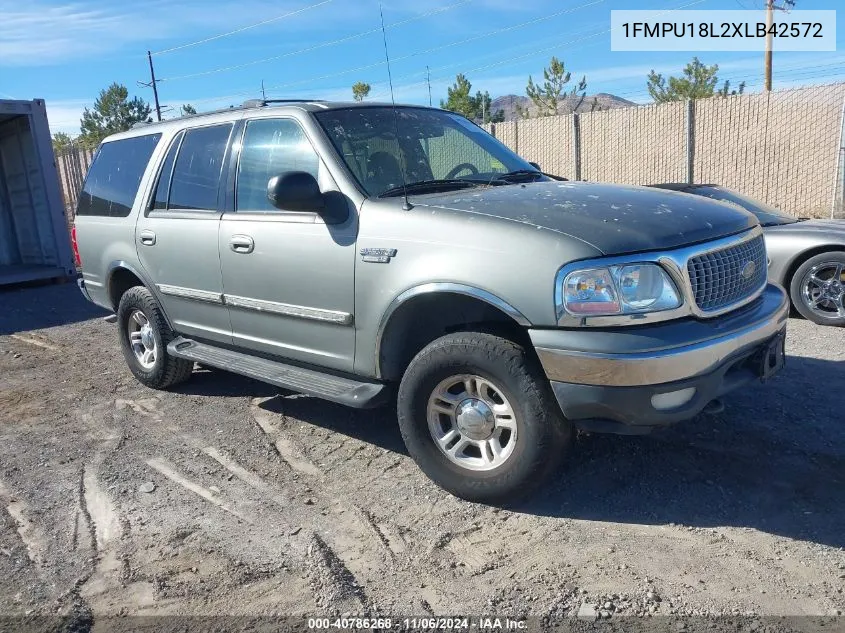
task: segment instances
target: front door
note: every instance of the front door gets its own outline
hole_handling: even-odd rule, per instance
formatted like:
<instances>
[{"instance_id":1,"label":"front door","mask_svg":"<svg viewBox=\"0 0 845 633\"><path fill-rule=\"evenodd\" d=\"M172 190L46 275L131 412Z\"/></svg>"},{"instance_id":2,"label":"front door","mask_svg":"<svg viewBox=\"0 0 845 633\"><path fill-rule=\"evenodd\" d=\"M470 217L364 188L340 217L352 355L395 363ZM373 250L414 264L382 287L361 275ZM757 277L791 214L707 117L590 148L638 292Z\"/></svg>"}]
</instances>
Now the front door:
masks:
<instances>
[{"instance_id":1,"label":"front door","mask_svg":"<svg viewBox=\"0 0 845 633\"><path fill-rule=\"evenodd\" d=\"M229 308L234 344L264 353L340 370L352 371L354 356L354 276L357 215L351 207L346 219L338 223L327 223L318 213L285 211L272 206L267 197L267 181L285 171L305 171L315 176L324 192L337 188L300 124L293 118L264 118L246 121L234 182L234 210L223 214L220 225L219 249L225 299Z\"/></svg>"},{"instance_id":2,"label":"front door","mask_svg":"<svg viewBox=\"0 0 845 633\"><path fill-rule=\"evenodd\" d=\"M174 138L162 164L156 187L148 208L139 217L135 235L139 259L155 284L164 309L176 331L199 338L231 342L231 329L228 312L223 300L223 289L217 244L221 213L217 198L225 193L221 185L224 157L233 125L226 123L189 129Z\"/></svg>"}]
</instances>

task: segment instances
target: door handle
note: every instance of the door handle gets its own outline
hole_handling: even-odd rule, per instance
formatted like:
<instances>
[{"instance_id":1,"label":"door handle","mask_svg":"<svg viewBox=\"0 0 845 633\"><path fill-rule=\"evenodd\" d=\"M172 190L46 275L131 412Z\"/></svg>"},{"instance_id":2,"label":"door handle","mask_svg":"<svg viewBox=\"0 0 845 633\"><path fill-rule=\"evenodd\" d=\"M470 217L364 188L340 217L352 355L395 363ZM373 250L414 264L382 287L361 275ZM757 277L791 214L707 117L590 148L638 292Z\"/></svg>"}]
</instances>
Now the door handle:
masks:
<instances>
[{"instance_id":1,"label":"door handle","mask_svg":"<svg viewBox=\"0 0 845 633\"><path fill-rule=\"evenodd\" d=\"M247 235L234 235L230 238L229 243L230 249L234 252L244 254L252 253L254 249L254 242L253 238Z\"/></svg>"},{"instance_id":2,"label":"door handle","mask_svg":"<svg viewBox=\"0 0 845 633\"><path fill-rule=\"evenodd\" d=\"M139 237L141 244L149 246L155 245L156 241L156 236L154 232L149 230L144 230L140 232Z\"/></svg>"}]
</instances>

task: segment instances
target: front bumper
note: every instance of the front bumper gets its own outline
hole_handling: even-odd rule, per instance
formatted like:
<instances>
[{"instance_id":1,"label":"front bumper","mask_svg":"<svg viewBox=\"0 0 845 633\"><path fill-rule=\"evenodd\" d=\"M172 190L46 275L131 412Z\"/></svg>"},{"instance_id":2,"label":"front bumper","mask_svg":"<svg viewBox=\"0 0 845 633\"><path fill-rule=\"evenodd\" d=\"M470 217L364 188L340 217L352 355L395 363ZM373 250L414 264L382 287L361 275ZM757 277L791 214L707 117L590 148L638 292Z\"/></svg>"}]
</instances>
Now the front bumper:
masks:
<instances>
[{"instance_id":1,"label":"front bumper","mask_svg":"<svg viewBox=\"0 0 845 633\"><path fill-rule=\"evenodd\" d=\"M770 348L772 341L784 335L789 308L788 298L780 287L769 284L759 299L729 314L709 320L685 319L642 326L607 329L529 330L532 341L564 415L582 429L624 433L646 432L654 427L667 425L696 416L710 401L761 377L759 355ZM688 389L696 390L689 400L673 408L655 408L652 397Z\"/></svg>"}]
</instances>

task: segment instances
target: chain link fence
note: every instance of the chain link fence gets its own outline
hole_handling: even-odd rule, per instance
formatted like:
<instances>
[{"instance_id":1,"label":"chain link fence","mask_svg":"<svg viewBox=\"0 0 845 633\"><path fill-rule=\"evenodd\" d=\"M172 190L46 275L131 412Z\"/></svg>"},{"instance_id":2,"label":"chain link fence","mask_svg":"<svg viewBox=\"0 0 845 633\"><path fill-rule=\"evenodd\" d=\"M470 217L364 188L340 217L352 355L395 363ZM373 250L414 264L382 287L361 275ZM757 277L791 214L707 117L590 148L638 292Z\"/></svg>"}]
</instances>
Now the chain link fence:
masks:
<instances>
[{"instance_id":1,"label":"chain link fence","mask_svg":"<svg viewBox=\"0 0 845 633\"><path fill-rule=\"evenodd\" d=\"M842 138L845 115L845 83L816 87L602 111L499 123L485 126L487 130L526 159L540 164L544 171L571 179L636 184L687 182L719 184L766 202L792 215L806 217L844 217L845 151Z\"/></svg>"}]
</instances>

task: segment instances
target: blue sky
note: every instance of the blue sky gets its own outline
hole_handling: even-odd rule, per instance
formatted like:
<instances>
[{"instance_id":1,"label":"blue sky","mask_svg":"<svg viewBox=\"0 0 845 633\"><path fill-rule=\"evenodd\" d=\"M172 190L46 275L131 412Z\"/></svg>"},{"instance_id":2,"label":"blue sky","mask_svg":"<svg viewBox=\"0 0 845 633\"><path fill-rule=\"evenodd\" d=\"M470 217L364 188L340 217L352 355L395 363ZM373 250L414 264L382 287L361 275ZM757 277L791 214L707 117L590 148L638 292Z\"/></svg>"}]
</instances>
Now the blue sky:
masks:
<instances>
[{"instance_id":1,"label":"blue sky","mask_svg":"<svg viewBox=\"0 0 845 633\"><path fill-rule=\"evenodd\" d=\"M242 0L238 3L215 0L153 0L143 3L117 3L112 0L81 0L76 2L0 0L0 98L46 98L52 130L77 134L81 109L92 103L99 90L115 80L128 86L130 92L152 102L152 91L136 84L149 79L146 50L153 50L161 103L177 110L181 103L193 103L200 111L235 104L259 95L263 79L269 97L350 99L350 85L359 79L373 85L372 98L389 98L377 0ZM466 73L476 89L487 90L494 96L511 93L523 94L528 75L540 76L551 55L557 55L576 76L586 75L589 93L608 92L639 102L649 101L645 88L647 72L678 73L694 53L610 52L610 9L637 8L660 12L676 8L727 10L762 8L761 0L396 0L382 0L397 102L427 103L426 66L430 68L433 102L437 104L458 71ZM836 53L775 53L775 88L845 80L845 24L839 24ZM762 83L762 53L701 53L702 62L721 64L720 78L748 82L749 90L759 90ZM798 9L837 9L841 0L797 0Z\"/></svg>"}]
</instances>

